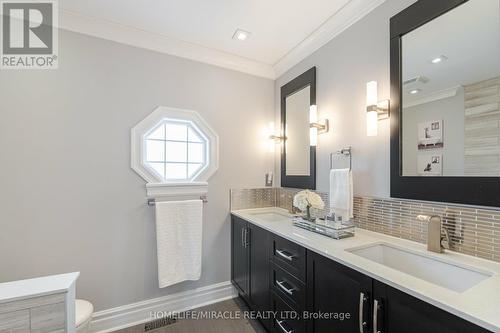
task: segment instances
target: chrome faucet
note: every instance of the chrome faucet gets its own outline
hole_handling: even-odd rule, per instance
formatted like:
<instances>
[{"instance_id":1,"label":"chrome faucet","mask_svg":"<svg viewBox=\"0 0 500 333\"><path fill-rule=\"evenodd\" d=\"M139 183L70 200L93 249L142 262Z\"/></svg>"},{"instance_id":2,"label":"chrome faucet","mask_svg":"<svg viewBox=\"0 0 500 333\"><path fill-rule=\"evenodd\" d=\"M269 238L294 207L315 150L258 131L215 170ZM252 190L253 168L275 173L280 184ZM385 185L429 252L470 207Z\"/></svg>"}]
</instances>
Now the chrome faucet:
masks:
<instances>
[{"instance_id":1,"label":"chrome faucet","mask_svg":"<svg viewBox=\"0 0 500 333\"><path fill-rule=\"evenodd\" d=\"M442 220L440 216L434 215L431 216L427 215L417 215L416 220L428 222L427 248L427 250L438 253L442 253L444 249L450 249L450 238L449 233L447 229L442 227ZM442 230L444 234L444 238L441 234Z\"/></svg>"},{"instance_id":2,"label":"chrome faucet","mask_svg":"<svg viewBox=\"0 0 500 333\"><path fill-rule=\"evenodd\" d=\"M293 215L297 215L301 213L300 209L299 209L296 207L292 205L290 210L289 211L290 214Z\"/></svg>"}]
</instances>

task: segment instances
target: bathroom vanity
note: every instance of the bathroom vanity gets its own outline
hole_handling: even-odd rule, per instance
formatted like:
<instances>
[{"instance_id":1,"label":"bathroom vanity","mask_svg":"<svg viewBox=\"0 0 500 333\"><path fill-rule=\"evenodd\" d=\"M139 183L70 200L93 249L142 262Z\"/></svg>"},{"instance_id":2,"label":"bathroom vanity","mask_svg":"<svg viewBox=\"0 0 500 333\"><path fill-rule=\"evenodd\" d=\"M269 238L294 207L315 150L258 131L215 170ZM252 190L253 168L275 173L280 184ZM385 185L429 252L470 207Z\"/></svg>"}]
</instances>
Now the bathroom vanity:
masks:
<instances>
[{"instance_id":1,"label":"bathroom vanity","mask_svg":"<svg viewBox=\"0 0 500 333\"><path fill-rule=\"evenodd\" d=\"M70 333L75 332L75 283L80 273L71 273L37 278L3 283L0 284L0 333L23 333L27 332L46 333Z\"/></svg>"},{"instance_id":2,"label":"bathroom vanity","mask_svg":"<svg viewBox=\"0 0 500 333\"><path fill-rule=\"evenodd\" d=\"M232 212L232 282L245 302L255 311L277 311L277 316L260 320L268 331L280 333L321 332L420 332L500 332L500 298L491 296L500 293L500 264L452 252L436 254L427 251L424 245L361 229L357 229L355 237L339 240L331 239L293 226L291 217L286 210L275 208L237 210Z\"/></svg>"}]
</instances>

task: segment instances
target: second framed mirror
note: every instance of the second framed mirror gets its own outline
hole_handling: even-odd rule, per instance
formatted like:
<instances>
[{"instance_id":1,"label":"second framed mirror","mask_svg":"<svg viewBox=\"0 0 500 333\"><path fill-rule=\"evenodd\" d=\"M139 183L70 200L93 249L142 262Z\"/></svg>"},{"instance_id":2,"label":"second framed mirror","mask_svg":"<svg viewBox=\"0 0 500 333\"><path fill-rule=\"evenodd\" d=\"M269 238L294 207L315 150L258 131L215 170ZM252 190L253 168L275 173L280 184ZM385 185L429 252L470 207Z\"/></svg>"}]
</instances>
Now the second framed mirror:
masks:
<instances>
[{"instance_id":1,"label":"second framed mirror","mask_svg":"<svg viewBox=\"0 0 500 333\"><path fill-rule=\"evenodd\" d=\"M309 117L311 108L316 106L316 68L314 67L299 76L281 87L281 132L283 136L283 142L281 156L281 186L285 187L311 189L316 189L316 147L310 140L310 121Z\"/></svg>"}]
</instances>

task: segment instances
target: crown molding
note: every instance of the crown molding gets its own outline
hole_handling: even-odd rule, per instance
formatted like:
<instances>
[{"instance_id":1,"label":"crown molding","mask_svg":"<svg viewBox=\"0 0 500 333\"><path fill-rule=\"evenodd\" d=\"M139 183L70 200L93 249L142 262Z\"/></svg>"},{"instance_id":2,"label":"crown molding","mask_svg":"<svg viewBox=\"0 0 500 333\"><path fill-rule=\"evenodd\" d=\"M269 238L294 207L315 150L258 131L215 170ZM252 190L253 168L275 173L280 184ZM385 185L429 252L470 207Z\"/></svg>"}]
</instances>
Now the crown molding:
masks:
<instances>
[{"instance_id":1,"label":"crown molding","mask_svg":"<svg viewBox=\"0 0 500 333\"><path fill-rule=\"evenodd\" d=\"M180 57L269 79L276 79L288 70L313 53L387 0L349 0L343 7L334 14L310 35L279 60L276 64L271 65L200 45L180 40L163 35L110 21L93 18L72 11L60 9L60 28L66 30L84 34L158 52Z\"/></svg>"},{"instance_id":2,"label":"crown molding","mask_svg":"<svg viewBox=\"0 0 500 333\"><path fill-rule=\"evenodd\" d=\"M456 96L459 90L463 86L457 85L459 86L455 86L434 92L430 93L412 101L407 102L403 103L403 107L406 108L412 107L423 104L444 99L449 98Z\"/></svg>"},{"instance_id":3,"label":"crown molding","mask_svg":"<svg viewBox=\"0 0 500 333\"><path fill-rule=\"evenodd\" d=\"M282 75L291 68L326 44L376 8L387 0L351 0L334 14L309 36L278 61L273 67L277 78Z\"/></svg>"},{"instance_id":4,"label":"crown molding","mask_svg":"<svg viewBox=\"0 0 500 333\"><path fill-rule=\"evenodd\" d=\"M62 29L113 41L137 47L155 51L221 67L253 75L270 79L274 79L275 75L274 70L271 65L266 64L218 50L176 39L160 34L151 32L109 21L93 18L70 11L62 9L60 11L60 22L59 27Z\"/></svg>"}]
</instances>

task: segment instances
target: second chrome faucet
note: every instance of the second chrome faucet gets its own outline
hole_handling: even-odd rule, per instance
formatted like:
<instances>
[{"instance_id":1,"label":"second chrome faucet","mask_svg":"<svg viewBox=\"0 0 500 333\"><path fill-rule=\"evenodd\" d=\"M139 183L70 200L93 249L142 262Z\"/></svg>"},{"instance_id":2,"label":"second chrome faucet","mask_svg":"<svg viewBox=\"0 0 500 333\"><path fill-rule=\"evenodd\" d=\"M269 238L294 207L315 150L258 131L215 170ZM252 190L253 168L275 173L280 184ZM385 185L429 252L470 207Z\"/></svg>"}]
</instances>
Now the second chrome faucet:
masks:
<instances>
[{"instance_id":1,"label":"second chrome faucet","mask_svg":"<svg viewBox=\"0 0 500 333\"><path fill-rule=\"evenodd\" d=\"M440 216L436 215L418 215L416 218L417 220L426 222L428 223L427 246L428 251L439 253L443 253L443 249L450 249L450 240L449 233L447 229L442 227L442 220ZM441 236L443 231L444 237Z\"/></svg>"}]
</instances>

